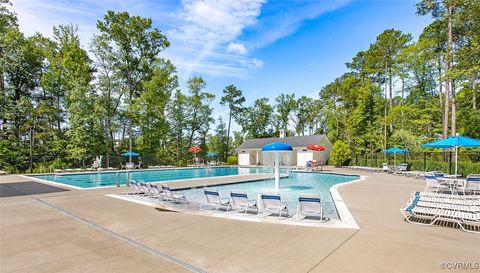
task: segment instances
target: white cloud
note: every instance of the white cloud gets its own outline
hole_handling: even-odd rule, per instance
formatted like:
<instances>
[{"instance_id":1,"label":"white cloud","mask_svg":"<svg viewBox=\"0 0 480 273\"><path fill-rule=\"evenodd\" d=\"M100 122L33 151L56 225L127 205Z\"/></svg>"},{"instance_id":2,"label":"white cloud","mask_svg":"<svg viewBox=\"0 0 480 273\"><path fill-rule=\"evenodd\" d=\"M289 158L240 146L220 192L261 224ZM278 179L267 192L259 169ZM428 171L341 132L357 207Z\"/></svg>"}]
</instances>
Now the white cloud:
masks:
<instances>
[{"instance_id":1,"label":"white cloud","mask_svg":"<svg viewBox=\"0 0 480 273\"><path fill-rule=\"evenodd\" d=\"M195 48L196 54L188 60L189 65L185 67L184 73L187 78L193 73L199 72L209 74L209 72L218 73L218 70L208 71L209 67L214 63L221 67L227 65L234 69L236 75L248 73L244 68L248 68L239 62L230 62L231 56L223 56L227 58L217 58L220 56L216 52L227 47L227 53L236 54L246 54L247 50L244 45L233 41L241 35L246 28L254 25L264 3L264 0L238 0L234 1L218 0L184 0L182 3L182 8L178 13L179 23L177 27L168 31L167 36L172 38L178 42L177 45L181 48ZM202 65L204 61L208 61L210 65ZM226 69L224 73L229 74L230 69ZM188 63L183 59L182 63ZM238 69L243 72L237 72Z\"/></svg>"},{"instance_id":2,"label":"white cloud","mask_svg":"<svg viewBox=\"0 0 480 273\"><path fill-rule=\"evenodd\" d=\"M179 13L179 19L183 21L178 28L173 31L179 38L183 40L203 42L207 42L215 44L225 43L233 40L240 35L246 27L254 25L258 16L260 15L260 10L265 0L238 0L234 1L218 0L182 0L182 9Z\"/></svg>"},{"instance_id":3,"label":"white cloud","mask_svg":"<svg viewBox=\"0 0 480 273\"><path fill-rule=\"evenodd\" d=\"M255 48L261 48L284 37L286 37L298 30L304 22L318 17L324 14L340 8L348 4L351 0L320 1L302 0L297 0L292 3L288 1L269 2L270 6L266 16L260 19L256 27L256 32L251 39L251 46Z\"/></svg>"},{"instance_id":4,"label":"white cloud","mask_svg":"<svg viewBox=\"0 0 480 273\"><path fill-rule=\"evenodd\" d=\"M264 63L262 60L256 58L252 58L254 59L246 60L248 59L240 60L240 63L244 66L248 68L259 68L263 67Z\"/></svg>"},{"instance_id":5,"label":"white cloud","mask_svg":"<svg viewBox=\"0 0 480 273\"><path fill-rule=\"evenodd\" d=\"M235 42L231 42L228 44L227 51L227 52L237 54L243 55L247 53L247 49L246 49L245 45L244 45L240 43Z\"/></svg>"}]
</instances>

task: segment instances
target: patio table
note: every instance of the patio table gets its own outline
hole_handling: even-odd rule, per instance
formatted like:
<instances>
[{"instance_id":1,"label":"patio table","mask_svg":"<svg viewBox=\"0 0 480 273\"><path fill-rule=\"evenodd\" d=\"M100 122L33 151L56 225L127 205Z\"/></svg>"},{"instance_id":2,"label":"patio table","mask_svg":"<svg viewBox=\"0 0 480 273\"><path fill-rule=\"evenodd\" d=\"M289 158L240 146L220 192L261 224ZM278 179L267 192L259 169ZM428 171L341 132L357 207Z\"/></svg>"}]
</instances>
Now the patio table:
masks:
<instances>
[{"instance_id":1,"label":"patio table","mask_svg":"<svg viewBox=\"0 0 480 273\"><path fill-rule=\"evenodd\" d=\"M455 178L450 178L445 177L441 178L438 178L438 179L441 184L447 184L452 194L459 184L463 186L465 182L465 179Z\"/></svg>"}]
</instances>

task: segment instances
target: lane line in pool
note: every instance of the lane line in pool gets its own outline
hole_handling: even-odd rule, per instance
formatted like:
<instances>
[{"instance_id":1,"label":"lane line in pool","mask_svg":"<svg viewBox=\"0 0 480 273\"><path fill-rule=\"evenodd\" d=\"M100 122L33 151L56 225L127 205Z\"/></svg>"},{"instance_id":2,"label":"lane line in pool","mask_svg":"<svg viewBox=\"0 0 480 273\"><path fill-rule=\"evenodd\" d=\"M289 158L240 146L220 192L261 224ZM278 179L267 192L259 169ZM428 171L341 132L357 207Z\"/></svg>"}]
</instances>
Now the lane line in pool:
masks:
<instances>
[{"instance_id":1,"label":"lane line in pool","mask_svg":"<svg viewBox=\"0 0 480 273\"><path fill-rule=\"evenodd\" d=\"M193 272L202 273L206 273L207 271L186 262L168 254L152 248L142 243L124 236L109 229L74 214L68 211L56 206L36 197L30 195L31 198L36 200L44 205L57 211L71 218L89 226L93 228L108 234L113 237L114 237L131 245L151 254L161 257L180 266Z\"/></svg>"}]
</instances>

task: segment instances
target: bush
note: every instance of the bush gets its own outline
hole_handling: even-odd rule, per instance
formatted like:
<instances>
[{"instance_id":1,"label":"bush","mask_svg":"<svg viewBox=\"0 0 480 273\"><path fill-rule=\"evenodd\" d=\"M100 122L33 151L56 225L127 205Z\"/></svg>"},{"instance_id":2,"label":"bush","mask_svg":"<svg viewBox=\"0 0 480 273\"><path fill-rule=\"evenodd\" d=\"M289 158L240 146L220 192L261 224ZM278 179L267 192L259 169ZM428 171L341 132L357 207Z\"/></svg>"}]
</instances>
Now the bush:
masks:
<instances>
[{"instance_id":1,"label":"bush","mask_svg":"<svg viewBox=\"0 0 480 273\"><path fill-rule=\"evenodd\" d=\"M347 144L340 140L338 140L333 144L333 149L330 155L330 161L333 165L337 166L341 166L348 165L348 164L351 159L351 152Z\"/></svg>"},{"instance_id":2,"label":"bush","mask_svg":"<svg viewBox=\"0 0 480 273\"><path fill-rule=\"evenodd\" d=\"M178 167L185 167L188 165L184 162L186 161L180 160L178 162Z\"/></svg>"},{"instance_id":3,"label":"bush","mask_svg":"<svg viewBox=\"0 0 480 273\"><path fill-rule=\"evenodd\" d=\"M227 165L236 165L238 164L238 160L237 156L229 156L227 159Z\"/></svg>"},{"instance_id":4,"label":"bush","mask_svg":"<svg viewBox=\"0 0 480 273\"><path fill-rule=\"evenodd\" d=\"M50 167L53 169L64 169L68 167L68 164L62 161L61 158L57 157L58 158L55 158L52 162Z\"/></svg>"}]
</instances>

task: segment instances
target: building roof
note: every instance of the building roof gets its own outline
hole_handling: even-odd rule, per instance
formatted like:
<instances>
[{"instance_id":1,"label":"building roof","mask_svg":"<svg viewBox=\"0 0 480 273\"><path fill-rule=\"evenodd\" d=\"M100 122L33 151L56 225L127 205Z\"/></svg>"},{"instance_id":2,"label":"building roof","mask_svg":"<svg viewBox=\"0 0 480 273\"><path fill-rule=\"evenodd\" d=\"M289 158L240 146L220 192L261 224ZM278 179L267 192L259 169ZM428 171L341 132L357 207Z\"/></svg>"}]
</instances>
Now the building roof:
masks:
<instances>
[{"instance_id":1,"label":"building roof","mask_svg":"<svg viewBox=\"0 0 480 273\"><path fill-rule=\"evenodd\" d=\"M247 140L237 148L237 150L246 149L261 149L263 145L274 142L282 142L290 144L293 147L305 147L311 144L319 144L321 140L327 137L324 135L310 135L308 136L298 136L279 138L280 137L270 138L265 138L249 139Z\"/></svg>"}]
</instances>

